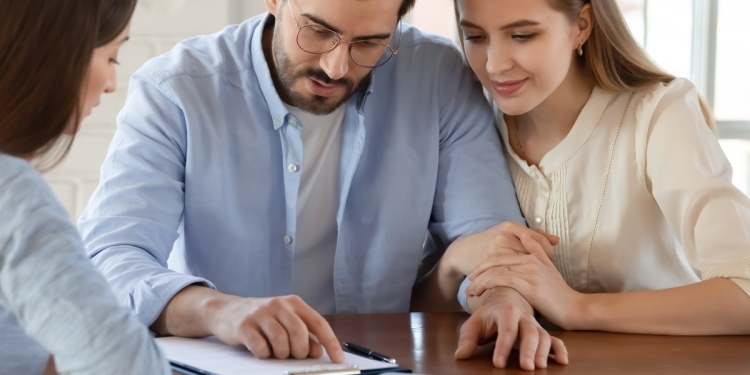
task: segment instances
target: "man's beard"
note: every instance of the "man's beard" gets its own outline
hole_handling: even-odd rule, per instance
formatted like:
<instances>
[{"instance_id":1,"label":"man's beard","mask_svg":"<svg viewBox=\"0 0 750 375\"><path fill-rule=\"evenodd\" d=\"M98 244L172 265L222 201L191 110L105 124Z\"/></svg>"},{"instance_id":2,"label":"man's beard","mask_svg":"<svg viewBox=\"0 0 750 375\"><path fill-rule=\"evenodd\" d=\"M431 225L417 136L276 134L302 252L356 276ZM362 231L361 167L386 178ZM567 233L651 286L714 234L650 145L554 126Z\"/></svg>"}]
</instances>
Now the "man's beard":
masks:
<instances>
[{"instance_id":1,"label":"man's beard","mask_svg":"<svg viewBox=\"0 0 750 375\"><path fill-rule=\"evenodd\" d=\"M333 112L354 95L362 82L369 83L371 73L358 84L347 78L343 78L336 80L332 80L322 69L316 68L305 68L299 71L294 72L291 61L288 55L284 50L282 40L283 37L278 27L274 31L273 51L277 67L278 77L287 97L291 99L292 105L306 112L316 115L327 115ZM292 90L293 83L300 78L310 78L328 84L332 84L344 87L346 91L341 100L336 102L329 102L330 98L316 95L309 99L299 93Z\"/></svg>"}]
</instances>

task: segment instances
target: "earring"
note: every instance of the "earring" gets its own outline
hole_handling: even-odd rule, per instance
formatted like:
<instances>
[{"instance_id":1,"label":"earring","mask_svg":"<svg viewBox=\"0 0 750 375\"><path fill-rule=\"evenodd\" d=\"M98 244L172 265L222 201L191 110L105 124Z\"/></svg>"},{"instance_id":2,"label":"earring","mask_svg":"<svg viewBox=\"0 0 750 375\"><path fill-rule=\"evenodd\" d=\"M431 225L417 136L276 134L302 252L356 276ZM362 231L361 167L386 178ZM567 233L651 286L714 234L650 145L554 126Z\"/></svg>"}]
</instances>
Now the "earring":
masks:
<instances>
[{"instance_id":1,"label":"earring","mask_svg":"<svg viewBox=\"0 0 750 375\"><path fill-rule=\"evenodd\" d=\"M582 43L579 47L578 51L578 55L581 56L583 56L583 48L582 50L583 45Z\"/></svg>"}]
</instances>

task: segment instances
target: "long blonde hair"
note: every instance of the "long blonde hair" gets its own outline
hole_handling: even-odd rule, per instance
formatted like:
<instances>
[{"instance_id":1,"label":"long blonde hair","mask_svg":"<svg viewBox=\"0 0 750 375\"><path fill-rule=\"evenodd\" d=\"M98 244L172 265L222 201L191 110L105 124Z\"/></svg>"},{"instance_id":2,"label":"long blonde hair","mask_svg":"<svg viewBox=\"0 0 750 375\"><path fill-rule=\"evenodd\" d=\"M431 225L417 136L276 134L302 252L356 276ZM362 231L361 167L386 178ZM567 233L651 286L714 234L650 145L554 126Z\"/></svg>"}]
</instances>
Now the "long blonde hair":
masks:
<instances>
[{"instance_id":1,"label":"long blonde hair","mask_svg":"<svg viewBox=\"0 0 750 375\"><path fill-rule=\"evenodd\" d=\"M592 32L588 40L583 46L584 56L580 58L587 74L591 75L599 86L606 90L614 92L625 92L648 86L657 82L668 83L672 82L675 77L661 69L649 56L633 37L615 0L547 0L552 8L562 12L573 22L577 21L584 6L590 3L594 16L594 24ZM711 129L716 133L716 126L710 106L703 98L699 96L701 110L706 122ZM454 1L456 8L456 17L459 18L457 1Z\"/></svg>"}]
</instances>

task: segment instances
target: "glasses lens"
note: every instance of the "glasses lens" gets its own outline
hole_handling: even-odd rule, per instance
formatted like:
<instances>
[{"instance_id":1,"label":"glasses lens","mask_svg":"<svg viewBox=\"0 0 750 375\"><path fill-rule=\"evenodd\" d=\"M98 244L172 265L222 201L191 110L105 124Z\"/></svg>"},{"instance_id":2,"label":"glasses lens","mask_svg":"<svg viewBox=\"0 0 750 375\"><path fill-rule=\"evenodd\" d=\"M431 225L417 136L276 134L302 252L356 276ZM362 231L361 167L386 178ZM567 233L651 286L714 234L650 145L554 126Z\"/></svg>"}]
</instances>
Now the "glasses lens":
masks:
<instances>
[{"instance_id":1,"label":"glasses lens","mask_svg":"<svg viewBox=\"0 0 750 375\"><path fill-rule=\"evenodd\" d=\"M353 42L350 49L352 60L356 63L364 67L376 67L385 63L393 54L393 52L389 46L383 44L367 41Z\"/></svg>"},{"instance_id":2,"label":"glasses lens","mask_svg":"<svg viewBox=\"0 0 750 375\"><path fill-rule=\"evenodd\" d=\"M329 51L336 47L340 40L339 36L332 31L324 28L313 25L309 25L301 28L298 37L298 43L300 48L307 52L321 54Z\"/></svg>"}]
</instances>

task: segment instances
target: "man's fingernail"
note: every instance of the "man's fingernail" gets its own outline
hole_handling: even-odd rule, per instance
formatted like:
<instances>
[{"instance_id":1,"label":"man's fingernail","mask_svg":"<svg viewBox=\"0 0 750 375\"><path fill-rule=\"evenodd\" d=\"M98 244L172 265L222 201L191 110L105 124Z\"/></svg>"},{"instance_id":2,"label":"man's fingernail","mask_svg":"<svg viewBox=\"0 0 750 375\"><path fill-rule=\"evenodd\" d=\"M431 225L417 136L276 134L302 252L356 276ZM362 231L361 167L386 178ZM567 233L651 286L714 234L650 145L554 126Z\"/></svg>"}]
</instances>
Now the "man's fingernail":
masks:
<instances>
[{"instance_id":1,"label":"man's fingernail","mask_svg":"<svg viewBox=\"0 0 750 375\"><path fill-rule=\"evenodd\" d=\"M527 367L531 369L534 369L534 363L533 359L527 357L524 361Z\"/></svg>"},{"instance_id":2,"label":"man's fingernail","mask_svg":"<svg viewBox=\"0 0 750 375\"><path fill-rule=\"evenodd\" d=\"M496 361L496 365L499 367L505 367L506 363L506 361L505 357L499 356L501 357L497 357Z\"/></svg>"}]
</instances>

